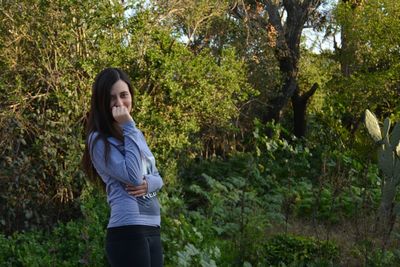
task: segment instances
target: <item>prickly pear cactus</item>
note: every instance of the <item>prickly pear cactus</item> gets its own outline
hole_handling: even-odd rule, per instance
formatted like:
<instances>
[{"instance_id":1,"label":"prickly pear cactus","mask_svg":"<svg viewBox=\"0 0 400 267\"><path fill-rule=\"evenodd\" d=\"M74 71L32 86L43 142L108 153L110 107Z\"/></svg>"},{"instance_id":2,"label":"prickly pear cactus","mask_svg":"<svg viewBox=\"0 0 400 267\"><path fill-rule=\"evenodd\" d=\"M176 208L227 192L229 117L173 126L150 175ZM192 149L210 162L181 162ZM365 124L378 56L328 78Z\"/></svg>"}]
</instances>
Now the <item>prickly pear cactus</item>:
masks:
<instances>
[{"instance_id":1,"label":"prickly pear cactus","mask_svg":"<svg viewBox=\"0 0 400 267\"><path fill-rule=\"evenodd\" d=\"M382 141L382 137L380 128L379 123L377 119L373 113L372 113L367 109L365 113L365 124L369 133L375 142L380 142Z\"/></svg>"},{"instance_id":2,"label":"prickly pear cactus","mask_svg":"<svg viewBox=\"0 0 400 267\"><path fill-rule=\"evenodd\" d=\"M391 132L390 131L391 122L389 118L386 118L383 124L383 128L381 129L378 121L375 115L368 110L365 111L365 124L368 131L373 140L375 141L378 146L378 165L384 176L382 191L382 197L380 205L379 215L383 224L381 229L388 229L388 224L393 223L398 211L393 208L397 205L395 203L396 190L400 180L400 122L396 123Z\"/></svg>"}]
</instances>

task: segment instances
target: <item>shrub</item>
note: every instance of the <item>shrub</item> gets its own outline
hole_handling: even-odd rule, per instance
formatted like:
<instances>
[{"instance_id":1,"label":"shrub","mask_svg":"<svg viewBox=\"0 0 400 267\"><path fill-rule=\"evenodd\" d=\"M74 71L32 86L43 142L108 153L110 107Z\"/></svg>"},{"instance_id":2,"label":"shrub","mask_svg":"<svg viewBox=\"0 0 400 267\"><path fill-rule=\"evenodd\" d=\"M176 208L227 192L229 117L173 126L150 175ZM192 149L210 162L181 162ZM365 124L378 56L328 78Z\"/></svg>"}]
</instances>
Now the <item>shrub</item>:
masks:
<instances>
[{"instance_id":1,"label":"shrub","mask_svg":"<svg viewBox=\"0 0 400 267\"><path fill-rule=\"evenodd\" d=\"M309 237L304 237L285 234L280 234L274 236L268 240L266 247L266 262L272 266L294 266L334 266L338 263L339 249L337 245L331 241L319 241Z\"/></svg>"}]
</instances>

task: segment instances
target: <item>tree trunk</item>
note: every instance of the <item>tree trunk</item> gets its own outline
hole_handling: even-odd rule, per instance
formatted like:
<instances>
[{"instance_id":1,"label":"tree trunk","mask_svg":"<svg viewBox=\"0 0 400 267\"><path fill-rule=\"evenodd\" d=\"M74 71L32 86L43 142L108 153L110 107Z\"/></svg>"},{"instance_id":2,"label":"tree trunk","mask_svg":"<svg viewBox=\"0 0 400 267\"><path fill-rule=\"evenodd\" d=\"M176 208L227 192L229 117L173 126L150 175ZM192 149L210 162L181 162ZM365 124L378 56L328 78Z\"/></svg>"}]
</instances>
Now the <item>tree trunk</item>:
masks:
<instances>
[{"instance_id":1,"label":"tree trunk","mask_svg":"<svg viewBox=\"0 0 400 267\"><path fill-rule=\"evenodd\" d=\"M305 127L306 120L305 120L307 101L312 95L303 97L299 96L298 79L298 66L300 55L300 41L303 28L310 15L321 3L321 1L315 0L296 1L292 0L287 0L279 4L271 0L265 0L264 2L268 15L268 23L276 34L276 40L275 55L279 63L279 67L284 79L280 92L269 104L269 108L266 115L262 117L264 123L274 120L279 121L281 116L281 112L291 98L294 104L293 107L295 110L294 126L299 136L304 136L306 125ZM282 25L282 19L279 12L282 4L288 14L284 25Z\"/></svg>"},{"instance_id":2,"label":"tree trunk","mask_svg":"<svg viewBox=\"0 0 400 267\"><path fill-rule=\"evenodd\" d=\"M281 112L282 110L286 105L293 94L296 90L297 86L297 81L294 79L288 79L284 84L279 95L273 99L269 102L270 107L267 113L266 112L262 119L263 123L265 123L273 121L277 122L280 120L281 116Z\"/></svg>"},{"instance_id":3,"label":"tree trunk","mask_svg":"<svg viewBox=\"0 0 400 267\"><path fill-rule=\"evenodd\" d=\"M353 39L351 42L348 37L351 36L352 27L349 23L345 23L340 25L341 31L341 36L340 34L341 42L341 48L335 47L335 48L338 53L341 69L342 75L345 77L349 77L353 73L357 63L355 53L356 49L356 45ZM351 0L342 0L343 3L351 5L351 10L354 11L362 2Z\"/></svg>"},{"instance_id":4,"label":"tree trunk","mask_svg":"<svg viewBox=\"0 0 400 267\"><path fill-rule=\"evenodd\" d=\"M312 95L314 94L318 87L318 83L315 83L311 88L311 89L302 95L299 94L299 90L297 89L294 93L291 99L293 108L293 117L294 135L299 138L301 138L305 136L306 132L306 127L307 123L306 118L306 113L307 105Z\"/></svg>"}]
</instances>

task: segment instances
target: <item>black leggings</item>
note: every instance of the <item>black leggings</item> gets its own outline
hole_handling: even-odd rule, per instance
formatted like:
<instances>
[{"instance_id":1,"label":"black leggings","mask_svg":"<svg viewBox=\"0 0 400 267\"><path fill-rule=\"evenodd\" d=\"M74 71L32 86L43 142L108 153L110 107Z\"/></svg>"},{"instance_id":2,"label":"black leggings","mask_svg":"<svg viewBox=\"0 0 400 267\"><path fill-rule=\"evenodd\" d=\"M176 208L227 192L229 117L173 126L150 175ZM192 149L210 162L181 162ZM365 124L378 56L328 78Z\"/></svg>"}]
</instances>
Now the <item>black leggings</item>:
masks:
<instances>
[{"instance_id":1,"label":"black leggings","mask_svg":"<svg viewBox=\"0 0 400 267\"><path fill-rule=\"evenodd\" d=\"M158 227L135 225L126 226L107 228L106 243L106 250L108 261L112 267L131 267L135 266L140 267L159 267L163 266L163 262L162 247L160 237L160 228Z\"/></svg>"}]
</instances>

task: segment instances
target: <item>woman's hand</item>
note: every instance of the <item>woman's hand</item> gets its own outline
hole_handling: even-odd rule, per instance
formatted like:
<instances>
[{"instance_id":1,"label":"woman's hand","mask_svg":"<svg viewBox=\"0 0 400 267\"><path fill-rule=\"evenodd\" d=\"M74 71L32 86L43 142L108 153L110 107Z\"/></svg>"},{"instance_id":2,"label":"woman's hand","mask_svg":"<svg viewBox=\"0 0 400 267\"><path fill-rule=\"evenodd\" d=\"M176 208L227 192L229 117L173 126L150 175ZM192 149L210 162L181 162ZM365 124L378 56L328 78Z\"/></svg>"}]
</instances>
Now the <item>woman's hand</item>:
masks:
<instances>
[{"instance_id":1,"label":"woman's hand","mask_svg":"<svg viewBox=\"0 0 400 267\"><path fill-rule=\"evenodd\" d=\"M114 106L113 108L112 106L112 114L115 120L119 124L124 124L124 123L129 121L133 121L133 120L128 110L125 106L118 107Z\"/></svg>"},{"instance_id":2,"label":"woman's hand","mask_svg":"<svg viewBox=\"0 0 400 267\"><path fill-rule=\"evenodd\" d=\"M126 185L126 191L127 191L129 195L131 195L135 197L139 197L143 196L147 194L148 188L147 181L145 180L144 179L142 184L138 186Z\"/></svg>"}]
</instances>

